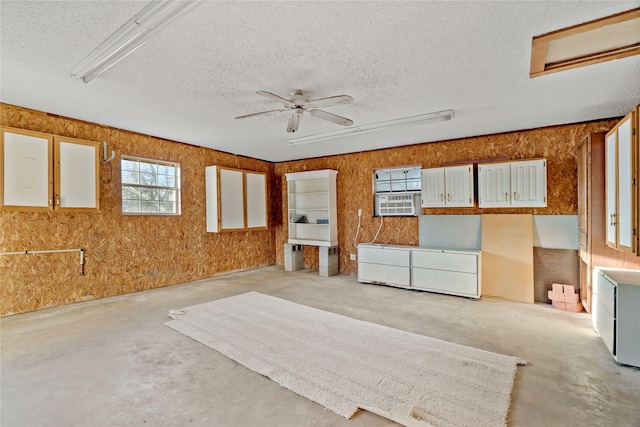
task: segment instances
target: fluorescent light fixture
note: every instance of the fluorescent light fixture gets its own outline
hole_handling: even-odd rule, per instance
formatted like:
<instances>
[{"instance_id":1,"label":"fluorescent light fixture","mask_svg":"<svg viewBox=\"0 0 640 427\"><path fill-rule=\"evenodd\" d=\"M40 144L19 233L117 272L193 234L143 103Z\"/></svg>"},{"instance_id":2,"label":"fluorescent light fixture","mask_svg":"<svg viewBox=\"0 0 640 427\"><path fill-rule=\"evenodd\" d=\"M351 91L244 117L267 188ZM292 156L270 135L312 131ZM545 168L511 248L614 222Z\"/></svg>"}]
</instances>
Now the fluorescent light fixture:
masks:
<instances>
[{"instance_id":1,"label":"fluorescent light fixture","mask_svg":"<svg viewBox=\"0 0 640 427\"><path fill-rule=\"evenodd\" d=\"M552 73L604 62L640 54L640 7L631 10L537 36L532 38L532 49L530 71L531 78Z\"/></svg>"},{"instance_id":2,"label":"fluorescent light fixture","mask_svg":"<svg viewBox=\"0 0 640 427\"><path fill-rule=\"evenodd\" d=\"M291 139L287 142L290 145L313 142L360 133L376 131L409 124L422 123L451 120L455 117L455 113L453 109L441 111L413 116L385 121L369 124L351 127L330 132Z\"/></svg>"},{"instance_id":3,"label":"fluorescent light fixture","mask_svg":"<svg viewBox=\"0 0 640 427\"><path fill-rule=\"evenodd\" d=\"M72 69L71 74L76 80L82 79L83 83L87 83L105 71L148 41L153 35L158 33L172 22L196 6L202 0L190 1L158 1L154 0L145 6L141 11L128 21L94 50L76 66Z\"/></svg>"}]
</instances>

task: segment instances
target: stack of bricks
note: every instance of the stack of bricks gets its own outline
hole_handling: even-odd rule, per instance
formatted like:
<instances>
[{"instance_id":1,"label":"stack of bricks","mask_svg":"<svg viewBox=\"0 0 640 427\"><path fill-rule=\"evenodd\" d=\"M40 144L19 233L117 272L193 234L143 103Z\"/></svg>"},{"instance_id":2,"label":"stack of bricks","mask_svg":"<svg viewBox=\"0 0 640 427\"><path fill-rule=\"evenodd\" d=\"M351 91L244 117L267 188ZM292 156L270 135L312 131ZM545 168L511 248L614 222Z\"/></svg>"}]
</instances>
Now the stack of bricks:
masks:
<instances>
[{"instance_id":1,"label":"stack of bricks","mask_svg":"<svg viewBox=\"0 0 640 427\"><path fill-rule=\"evenodd\" d=\"M552 284L552 290L548 291L548 297L552 302L553 308L574 312L580 312L583 308L579 298L579 294L575 292L575 288L571 285L555 284Z\"/></svg>"}]
</instances>

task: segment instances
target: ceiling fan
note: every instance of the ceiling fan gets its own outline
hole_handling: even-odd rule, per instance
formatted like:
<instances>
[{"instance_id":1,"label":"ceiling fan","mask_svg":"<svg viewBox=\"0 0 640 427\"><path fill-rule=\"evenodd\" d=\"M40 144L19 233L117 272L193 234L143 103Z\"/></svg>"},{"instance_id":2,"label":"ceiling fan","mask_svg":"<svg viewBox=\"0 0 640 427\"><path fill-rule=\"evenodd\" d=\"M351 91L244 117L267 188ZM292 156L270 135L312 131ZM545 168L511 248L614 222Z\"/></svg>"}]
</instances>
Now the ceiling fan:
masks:
<instances>
[{"instance_id":1,"label":"ceiling fan","mask_svg":"<svg viewBox=\"0 0 640 427\"><path fill-rule=\"evenodd\" d=\"M276 112L290 112L291 114L288 121L287 132L292 133L297 131L302 116L306 112L315 117L344 126L349 126L353 124L353 121L347 118L330 113L323 110L319 110L318 107L326 107L341 104L346 104L352 102L353 98L347 95L340 95L310 100L306 94L301 90L292 90L288 99L266 91L257 91L256 94L275 100L284 104L284 108L282 108L238 116L234 118L240 119Z\"/></svg>"}]
</instances>

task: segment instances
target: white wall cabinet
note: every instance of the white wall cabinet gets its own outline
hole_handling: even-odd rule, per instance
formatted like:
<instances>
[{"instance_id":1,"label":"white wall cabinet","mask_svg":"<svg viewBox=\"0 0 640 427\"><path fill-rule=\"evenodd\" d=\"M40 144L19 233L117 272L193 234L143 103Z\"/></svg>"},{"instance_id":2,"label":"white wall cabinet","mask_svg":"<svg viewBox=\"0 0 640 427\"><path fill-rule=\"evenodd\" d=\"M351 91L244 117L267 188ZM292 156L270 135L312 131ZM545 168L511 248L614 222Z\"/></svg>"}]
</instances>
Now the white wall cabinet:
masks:
<instances>
[{"instance_id":1,"label":"white wall cabinet","mask_svg":"<svg viewBox=\"0 0 640 427\"><path fill-rule=\"evenodd\" d=\"M358 281L368 283L381 284L474 298L479 298L481 294L481 250L448 250L417 247L413 246L362 244L358 246Z\"/></svg>"},{"instance_id":2,"label":"white wall cabinet","mask_svg":"<svg viewBox=\"0 0 640 427\"><path fill-rule=\"evenodd\" d=\"M474 191L473 164L449 167L422 169L422 207L428 208L433 207L474 207Z\"/></svg>"},{"instance_id":3,"label":"white wall cabinet","mask_svg":"<svg viewBox=\"0 0 640 427\"><path fill-rule=\"evenodd\" d=\"M62 137L10 128L2 128L0 146L2 169L2 193L1 204L3 210L46 211L46 210L84 212L99 211L99 143L90 141Z\"/></svg>"},{"instance_id":4,"label":"white wall cabinet","mask_svg":"<svg viewBox=\"0 0 640 427\"><path fill-rule=\"evenodd\" d=\"M518 161L480 164L478 168L479 207L484 208L515 207L547 207L547 184L546 159L534 159Z\"/></svg>"},{"instance_id":5,"label":"white wall cabinet","mask_svg":"<svg viewBox=\"0 0 640 427\"><path fill-rule=\"evenodd\" d=\"M208 232L214 232L248 230L260 230L267 229L267 195L266 174L261 173L217 166L210 166L205 168L206 172L206 223Z\"/></svg>"},{"instance_id":6,"label":"white wall cabinet","mask_svg":"<svg viewBox=\"0 0 640 427\"><path fill-rule=\"evenodd\" d=\"M337 220L337 205L336 188L337 170L318 170L285 174L287 182L288 206L288 243L318 246L334 246L338 245Z\"/></svg>"},{"instance_id":7,"label":"white wall cabinet","mask_svg":"<svg viewBox=\"0 0 640 427\"><path fill-rule=\"evenodd\" d=\"M637 329L640 324L640 270L629 270L601 269L598 274L594 290L594 325L604 342L616 361L620 363L640 367L640 334Z\"/></svg>"},{"instance_id":8,"label":"white wall cabinet","mask_svg":"<svg viewBox=\"0 0 640 427\"><path fill-rule=\"evenodd\" d=\"M605 159L606 171L605 176L607 224L607 245L619 250L640 255L638 240L639 215L638 172L640 154L637 120L638 109L637 108L620 121L605 137Z\"/></svg>"}]
</instances>

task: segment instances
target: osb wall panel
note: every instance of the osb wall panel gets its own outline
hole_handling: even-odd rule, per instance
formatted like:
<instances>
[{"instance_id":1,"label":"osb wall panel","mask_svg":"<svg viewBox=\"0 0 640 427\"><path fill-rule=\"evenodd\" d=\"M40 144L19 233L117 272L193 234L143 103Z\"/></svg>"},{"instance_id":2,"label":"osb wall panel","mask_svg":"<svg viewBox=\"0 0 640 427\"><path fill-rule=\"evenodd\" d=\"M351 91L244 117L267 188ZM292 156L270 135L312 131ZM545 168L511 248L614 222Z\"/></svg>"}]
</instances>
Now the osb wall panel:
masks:
<instances>
[{"instance_id":1,"label":"osb wall panel","mask_svg":"<svg viewBox=\"0 0 640 427\"><path fill-rule=\"evenodd\" d=\"M423 214L481 214L485 213L506 214L577 214L577 145L588 132L607 131L615 125L616 119L596 122L549 127L545 128L416 145L373 151L280 163L275 165L275 174L282 188L281 197L283 201L280 214L282 218L287 218L285 173L322 169L338 170L337 187L339 258L340 273L357 274L357 261L349 260L349 253L357 253L353 242L357 228L357 211L360 207L363 212L358 244L373 240L382 218L373 216L372 172L376 169L420 164L423 168L437 167L454 162L474 162L491 159L520 160L534 158L547 158L548 204L546 208L495 209L465 208L448 209L444 208L423 209ZM386 217L376 243L418 245L418 221L416 217ZM284 221L276 230L277 264L284 264L283 244L287 241L287 225ZM318 269L317 247L305 247L304 258L306 268Z\"/></svg>"},{"instance_id":2,"label":"osb wall panel","mask_svg":"<svg viewBox=\"0 0 640 427\"><path fill-rule=\"evenodd\" d=\"M275 178L273 164L266 162L215 151L4 104L0 104L0 125L94 141L107 141L109 156L113 149L117 157L109 163L101 164L100 213L22 212L0 212L0 252L81 248L85 250L85 276L79 276L79 253L70 253L0 256L0 283L1 315L24 312L86 300L159 287L212 276L227 272L275 264L275 227L280 224L281 184ZM207 233L205 215L205 167L215 164L267 173L271 198L269 230L248 232ZM119 161L122 154L177 162L181 164L182 212L181 216L142 216L121 214Z\"/></svg>"}]
</instances>

